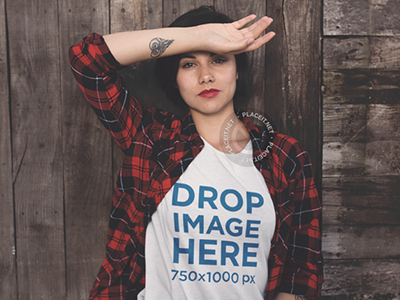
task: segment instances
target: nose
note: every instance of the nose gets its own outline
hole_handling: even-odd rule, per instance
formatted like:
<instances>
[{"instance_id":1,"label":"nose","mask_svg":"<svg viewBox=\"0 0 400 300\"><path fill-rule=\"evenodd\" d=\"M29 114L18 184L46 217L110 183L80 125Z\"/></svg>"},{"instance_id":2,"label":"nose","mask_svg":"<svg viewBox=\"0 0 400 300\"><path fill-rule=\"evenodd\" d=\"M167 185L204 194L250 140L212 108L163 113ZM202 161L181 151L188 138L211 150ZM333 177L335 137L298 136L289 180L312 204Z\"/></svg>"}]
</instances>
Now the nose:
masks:
<instances>
[{"instance_id":1,"label":"nose","mask_svg":"<svg viewBox=\"0 0 400 300\"><path fill-rule=\"evenodd\" d=\"M201 71L199 78L199 82L200 84L214 82L215 80L214 76L211 73L209 68L207 67L202 67L200 73Z\"/></svg>"}]
</instances>

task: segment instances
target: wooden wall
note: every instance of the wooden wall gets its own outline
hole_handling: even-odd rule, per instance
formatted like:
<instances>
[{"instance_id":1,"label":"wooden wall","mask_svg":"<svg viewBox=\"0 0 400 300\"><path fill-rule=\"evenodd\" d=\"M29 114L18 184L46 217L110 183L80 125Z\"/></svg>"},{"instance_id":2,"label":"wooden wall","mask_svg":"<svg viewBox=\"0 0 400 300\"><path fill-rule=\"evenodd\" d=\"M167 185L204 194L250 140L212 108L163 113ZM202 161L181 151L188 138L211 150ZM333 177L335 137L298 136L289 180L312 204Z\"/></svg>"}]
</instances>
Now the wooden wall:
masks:
<instances>
[{"instance_id":1,"label":"wooden wall","mask_svg":"<svg viewBox=\"0 0 400 300\"><path fill-rule=\"evenodd\" d=\"M189 1L167 0L58 0L0 0L0 202L0 299L20 300L55 299L67 300L86 299L105 254L106 233L113 186L122 156L85 102L69 68L67 53L69 46L91 32L103 33L154 28L168 25L180 14L204 4L212 4L235 19L250 13L272 16L275 21L271 27L278 35L265 48L250 55L257 92L251 102L253 108L267 112L281 131L296 137L310 153L314 166L315 177L323 197L323 248L326 261L324 298L353 299L369 294L378 299L382 293L388 299L394 299L400 290L399 235L399 198L397 188L400 182L399 87L400 49L397 0L342 1L320 0L297 1L293 0L195 0ZM150 75L154 62L146 62L126 68L122 73L137 97L147 104L172 109Z\"/></svg>"},{"instance_id":2,"label":"wooden wall","mask_svg":"<svg viewBox=\"0 0 400 300\"><path fill-rule=\"evenodd\" d=\"M400 2L396 0L354 0L350 1L328 0L324 2L323 33L323 72L322 76L323 112L323 248L326 280L324 287L324 295L346 295L338 299L358 299L363 293L367 298L384 299L398 299L400 290L400 130L400 25L398 17L400 12Z\"/></svg>"}]
</instances>

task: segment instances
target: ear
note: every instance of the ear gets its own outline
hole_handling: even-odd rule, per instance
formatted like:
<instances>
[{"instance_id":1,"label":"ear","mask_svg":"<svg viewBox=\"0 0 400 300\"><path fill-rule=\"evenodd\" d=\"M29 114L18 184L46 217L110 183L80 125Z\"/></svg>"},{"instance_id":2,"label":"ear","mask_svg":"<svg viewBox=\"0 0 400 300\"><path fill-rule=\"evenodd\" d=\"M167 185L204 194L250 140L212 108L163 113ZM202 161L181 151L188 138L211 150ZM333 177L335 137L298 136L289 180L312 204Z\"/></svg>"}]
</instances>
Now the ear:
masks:
<instances>
[{"instance_id":1,"label":"ear","mask_svg":"<svg viewBox=\"0 0 400 300\"><path fill-rule=\"evenodd\" d=\"M239 77L239 73L237 71L236 75L236 79L237 81Z\"/></svg>"}]
</instances>

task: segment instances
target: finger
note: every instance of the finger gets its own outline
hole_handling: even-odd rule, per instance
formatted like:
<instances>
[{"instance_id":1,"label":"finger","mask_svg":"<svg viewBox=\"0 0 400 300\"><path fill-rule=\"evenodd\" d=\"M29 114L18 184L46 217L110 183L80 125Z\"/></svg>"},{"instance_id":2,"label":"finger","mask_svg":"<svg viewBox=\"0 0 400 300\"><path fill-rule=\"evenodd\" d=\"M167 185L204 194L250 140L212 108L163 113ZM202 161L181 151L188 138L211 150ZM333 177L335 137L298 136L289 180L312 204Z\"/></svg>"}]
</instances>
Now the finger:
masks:
<instances>
[{"instance_id":1,"label":"finger","mask_svg":"<svg viewBox=\"0 0 400 300\"><path fill-rule=\"evenodd\" d=\"M249 31L253 36L256 39L270 26L273 21L273 19L268 17L264 17L262 18L253 24L248 28Z\"/></svg>"},{"instance_id":2,"label":"finger","mask_svg":"<svg viewBox=\"0 0 400 300\"><path fill-rule=\"evenodd\" d=\"M237 29L243 28L246 25L252 21L256 18L256 15L252 14L250 15L245 17L239 20L232 23L233 26Z\"/></svg>"},{"instance_id":3,"label":"finger","mask_svg":"<svg viewBox=\"0 0 400 300\"><path fill-rule=\"evenodd\" d=\"M261 37L255 40L250 44L248 46L246 50L247 51L253 51L258 49L262 46L268 42L276 35L275 32L270 31Z\"/></svg>"}]
</instances>

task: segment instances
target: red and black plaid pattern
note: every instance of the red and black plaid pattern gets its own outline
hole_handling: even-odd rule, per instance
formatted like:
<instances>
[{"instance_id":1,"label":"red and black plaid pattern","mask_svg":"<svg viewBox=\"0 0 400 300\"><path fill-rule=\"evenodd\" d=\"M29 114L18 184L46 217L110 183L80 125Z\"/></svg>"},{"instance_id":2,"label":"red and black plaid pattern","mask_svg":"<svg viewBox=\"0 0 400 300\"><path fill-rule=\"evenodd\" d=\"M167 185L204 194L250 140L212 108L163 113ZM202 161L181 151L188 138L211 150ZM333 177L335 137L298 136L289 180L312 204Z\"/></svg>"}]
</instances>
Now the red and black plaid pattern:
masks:
<instances>
[{"instance_id":1,"label":"red and black plaid pattern","mask_svg":"<svg viewBox=\"0 0 400 300\"><path fill-rule=\"evenodd\" d=\"M155 109L144 108L128 93L116 71L121 67L110 52L102 37L97 34L92 34L70 48L70 62L72 70L78 83L101 122L109 132L126 156L120 171L114 193L110 218L105 258L90 295L90 299L135 299L145 284L145 239L146 227L157 206L188 166L202 149L204 145L196 130L190 114L181 120L172 114ZM302 295L315 300L319 295L322 282L322 260L320 249L319 219L321 211L321 207L312 176L310 161L308 155L294 138L275 133L273 140L274 144L270 154L255 164L264 177L275 205L277 221L269 262L269 280L266 293L266 299L273 299L278 291ZM255 157L259 156L270 137L268 132L260 130L244 118L245 123L251 136Z\"/></svg>"}]
</instances>

